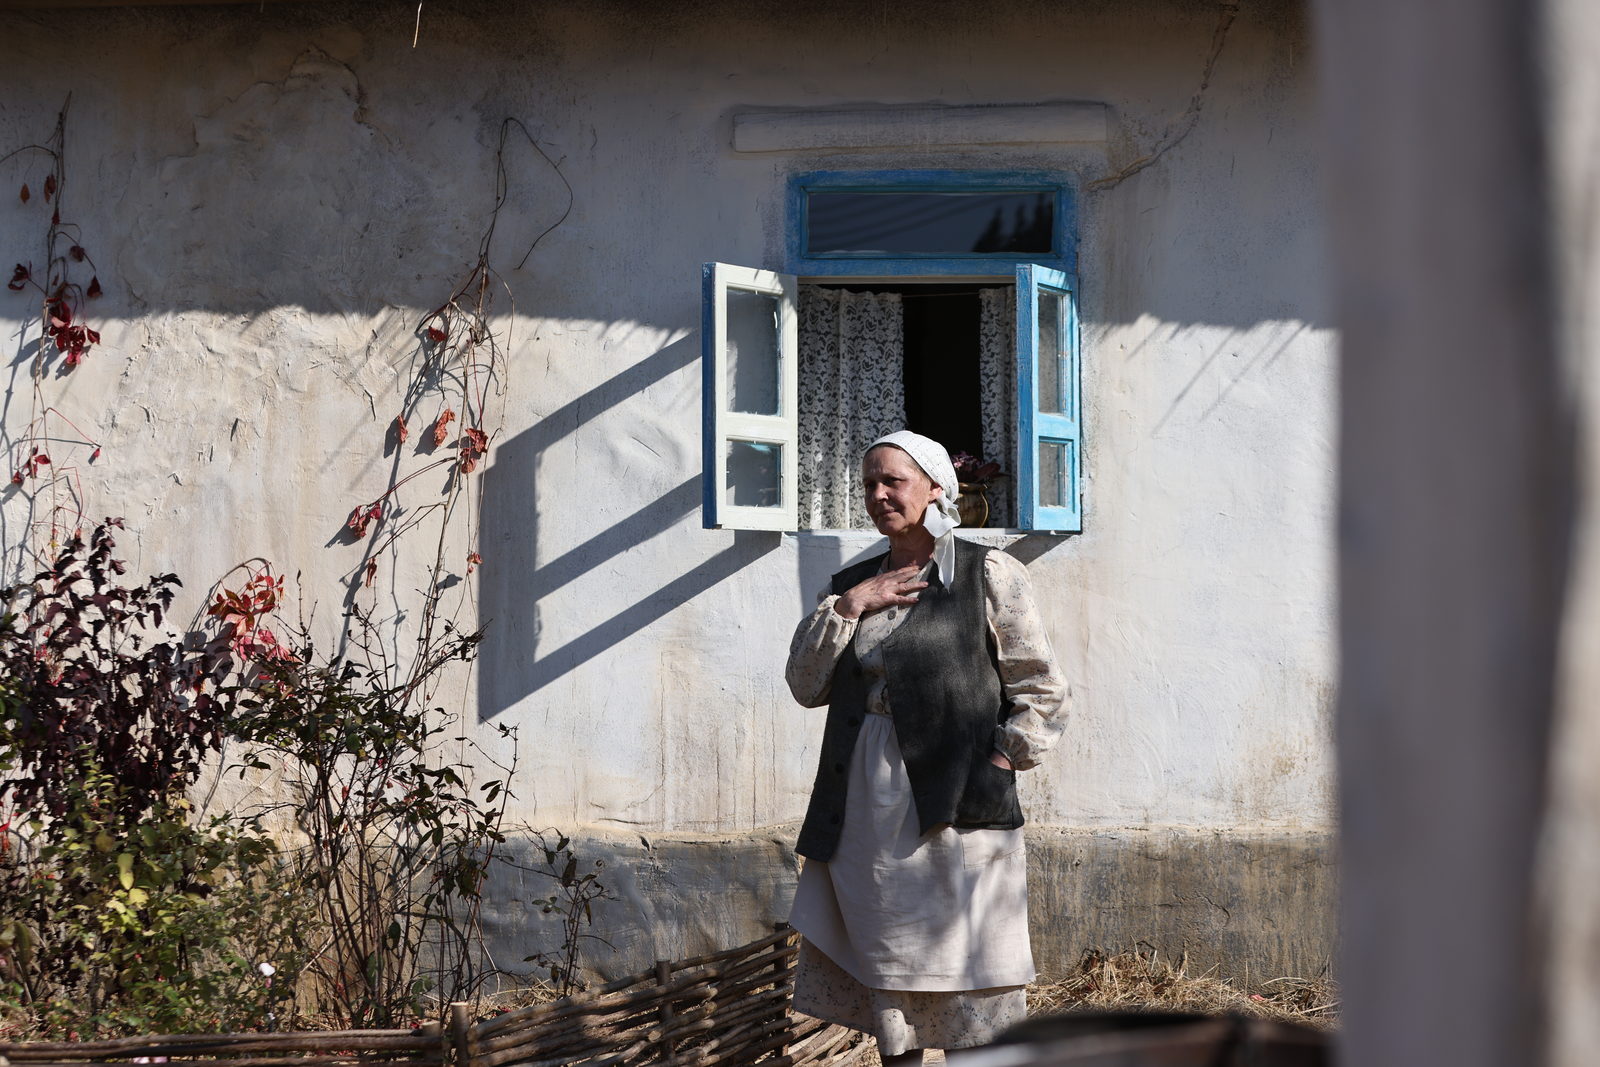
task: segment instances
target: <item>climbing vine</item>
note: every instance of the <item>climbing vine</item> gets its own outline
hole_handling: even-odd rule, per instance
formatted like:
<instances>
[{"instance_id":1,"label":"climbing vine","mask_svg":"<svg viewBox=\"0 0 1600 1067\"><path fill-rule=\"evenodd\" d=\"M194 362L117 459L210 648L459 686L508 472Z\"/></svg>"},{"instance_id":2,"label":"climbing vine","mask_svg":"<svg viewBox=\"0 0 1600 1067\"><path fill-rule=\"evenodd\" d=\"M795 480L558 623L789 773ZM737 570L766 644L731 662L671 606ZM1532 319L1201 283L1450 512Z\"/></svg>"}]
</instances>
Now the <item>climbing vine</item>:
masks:
<instances>
[{"instance_id":1,"label":"climbing vine","mask_svg":"<svg viewBox=\"0 0 1600 1067\"><path fill-rule=\"evenodd\" d=\"M497 754L475 750L459 710L435 699L447 679L467 679L483 629L462 619L472 604L472 576L486 563L476 544L484 493L483 472L502 430L514 301L490 255L508 195L507 143L518 135L566 182L521 121L502 122L494 157L494 199L475 256L441 301L414 322L398 412L383 424L390 465L385 482L348 512L341 551L358 544L362 555L348 570L338 639L330 652L312 641L301 586L302 619L285 621L289 581L266 559L244 561L212 585L185 638L163 637L158 660L172 669L208 767L274 775L278 793L243 816L293 826L297 845L283 848L247 826L248 849L227 853L233 886L250 887L250 865L270 862L277 889L300 892L292 968L279 959L279 998L296 971L318 986L311 1001L352 1025L391 1024L426 1010L426 1001L470 995L495 968L483 950L478 914L481 888L497 853L515 753L514 731L504 730ZM97 351L102 339L87 311L105 290L78 226L63 219L68 108L63 106L51 137L0 158L24 171L15 187L23 209L40 212L41 248L12 269L9 292L37 300L38 318L24 321L18 343L29 357L31 407L26 425L9 438L10 489L26 503L28 537L5 546L13 572L38 559L59 570L90 549L107 590L125 565L111 557L106 526L85 542L81 465L99 460L103 445L81 412L69 417L49 387ZM26 796L0 788L0 869L17 884L46 885L49 865L67 856L49 835L58 824L81 839L88 815L129 801L118 779L121 749L94 762L103 772L26 830L15 804ZM193 872L111 867L123 854L109 845L83 863L82 893L102 892L105 872L129 916L128 959L153 950L134 928L168 887L173 908L200 908ZM159 797L92 841L121 843L147 811L157 812L177 840L184 826L232 848L227 814L204 826L184 806L200 762L186 750L181 774L165 774ZM0 918L0 979L21 965L17 938L47 949L58 897L37 894L36 908ZM576 925L603 891L593 874L579 875L564 840L542 869L573 901L550 898ZM130 983L107 985L86 949L67 972L33 973L30 997L42 1002L76 981L86 988L134 990ZM51 759L70 767L94 721L92 693L77 705L50 705L71 730L52 732ZM31 609L16 612L11 646L19 663L51 640L58 623ZM0 726L34 721L34 703L56 699L42 689L15 690L0 676ZM76 604L88 581L70 578L16 587L26 604L43 603L35 587ZM385 614L374 601L385 569L397 590L415 590L420 609ZM152 580L149 627L159 629L178 581L171 575ZM0 757L0 771L29 766L37 738L19 735ZM546 954L571 982L572 944ZM521 262L571 212L571 186L561 216L532 242ZM428 546L420 555L400 549L415 540Z\"/></svg>"},{"instance_id":2,"label":"climbing vine","mask_svg":"<svg viewBox=\"0 0 1600 1067\"><path fill-rule=\"evenodd\" d=\"M77 368L101 342L100 332L90 324L88 304L104 294L93 258L85 246L81 227L63 215L67 190L66 133L70 97L59 113L53 132L43 143L24 145L0 158L0 164L16 164L22 171L16 194L22 206L49 216L41 225L42 238L37 257L15 263L6 289L32 296L37 302L37 319L24 325L21 339L24 352L33 334L30 367L30 417L25 427L8 442L11 491L26 495L28 535L18 543L26 557L13 561L20 567L45 562L68 538L82 534L85 502L78 457L91 464L101 456L101 443L48 400L45 386L52 369L63 375Z\"/></svg>"},{"instance_id":3,"label":"climbing vine","mask_svg":"<svg viewBox=\"0 0 1600 1067\"><path fill-rule=\"evenodd\" d=\"M397 541L430 528L435 531L434 549L422 586L422 607L411 674L415 681L438 675L424 670L431 648L444 634L459 632L460 619L444 608L445 592L459 577L469 577L486 563L475 546L458 559L450 554L462 543L475 545L483 499L482 478L475 478L502 430L500 405L504 395L514 307L511 291L491 259L499 218L508 201L507 143L519 133L564 184L569 199L560 216L535 238L517 266L524 264L540 242L566 219L572 208L572 188L523 122L508 118L501 123L495 155L493 204L474 259L446 298L417 321L412 332L416 345L400 408L387 429L398 457L384 491L353 506L345 527L352 540L371 539L361 564L349 574L353 585L371 587L379 575L381 559L394 558ZM447 475L440 498L407 508L401 490L434 470ZM424 459L419 468L401 471L413 426L423 427L410 455ZM448 536L458 520L465 534L460 541ZM431 700L431 692L418 691L419 699Z\"/></svg>"}]
</instances>

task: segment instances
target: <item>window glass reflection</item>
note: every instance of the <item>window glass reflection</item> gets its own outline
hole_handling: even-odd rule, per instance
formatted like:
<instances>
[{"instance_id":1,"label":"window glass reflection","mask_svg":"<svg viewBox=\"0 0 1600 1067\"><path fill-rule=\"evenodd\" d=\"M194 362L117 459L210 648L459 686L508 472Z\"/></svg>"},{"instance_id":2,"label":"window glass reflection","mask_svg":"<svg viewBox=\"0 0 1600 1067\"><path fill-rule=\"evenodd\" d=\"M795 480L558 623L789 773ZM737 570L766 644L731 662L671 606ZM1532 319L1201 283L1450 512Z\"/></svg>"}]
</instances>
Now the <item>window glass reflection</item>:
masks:
<instances>
[{"instance_id":1,"label":"window glass reflection","mask_svg":"<svg viewBox=\"0 0 1600 1067\"><path fill-rule=\"evenodd\" d=\"M814 256L849 254L896 255L1053 254L1054 194L1046 191L1006 192L874 192L811 190L807 196L807 254Z\"/></svg>"},{"instance_id":2,"label":"window glass reflection","mask_svg":"<svg viewBox=\"0 0 1600 1067\"><path fill-rule=\"evenodd\" d=\"M1061 413L1066 410L1063 393L1064 363L1062 344L1063 297L1059 293L1047 290L1039 290L1037 300L1038 345L1037 350L1038 372L1038 410L1048 413Z\"/></svg>"},{"instance_id":3,"label":"window glass reflection","mask_svg":"<svg viewBox=\"0 0 1600 1067\"><path fill-rule=\"evenodd\" d=\"M744 507L781 507L782 445L733 439L728 444L726 478L726 501L729 505Z\"/></svg>"},{"instance_id":4,"label":"window glass reflection","mask_svg":"<svg viewBox=\"0 0 1600 1067\"><path fill-rule=\"evenodd\" d=\"M772 295L730 288L726 293L726 385L730 410L742 413L765 415L780 415L779 301Z\"/></svg>"},{"instance_id":5,"label":"window glass reflection","mask_svg":"<svg viewBox=\"0 0 1600 1067\"><path fill-rule=\"evenodd\" d=\"M1073 497L1071 490L1070 442L1063 442L1045 440L1040 442L1038 456L1039 506L1051 508L1068 507Z\"/></svg>"}]
</instances>

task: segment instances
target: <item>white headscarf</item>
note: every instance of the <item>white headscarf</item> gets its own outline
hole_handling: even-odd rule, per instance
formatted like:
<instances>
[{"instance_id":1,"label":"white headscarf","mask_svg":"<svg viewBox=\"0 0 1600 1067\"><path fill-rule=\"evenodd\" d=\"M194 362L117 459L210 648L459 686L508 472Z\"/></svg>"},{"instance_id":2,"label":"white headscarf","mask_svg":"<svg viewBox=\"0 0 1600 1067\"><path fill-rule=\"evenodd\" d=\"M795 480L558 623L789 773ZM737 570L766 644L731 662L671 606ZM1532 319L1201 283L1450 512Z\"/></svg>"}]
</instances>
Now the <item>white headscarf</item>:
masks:
<instances>
[{"instance_id":1,"label":"white headscarf","mask_svg":"<svg viewBox=\"0 0 1600 1067\"><path fill-rule=\"evenodd\" d=\"M955 552L953 530L961 523L957 503L959 482L947 450L931 438L905 430L900 430L880 438L868 447L868 452L881 445L891 445L907 453L928 477L943 490L942 495L926 508L921 523L935 539L934 559L938 566L940 580L947 589L953 585Z\"/></svg>"}]
</instances>

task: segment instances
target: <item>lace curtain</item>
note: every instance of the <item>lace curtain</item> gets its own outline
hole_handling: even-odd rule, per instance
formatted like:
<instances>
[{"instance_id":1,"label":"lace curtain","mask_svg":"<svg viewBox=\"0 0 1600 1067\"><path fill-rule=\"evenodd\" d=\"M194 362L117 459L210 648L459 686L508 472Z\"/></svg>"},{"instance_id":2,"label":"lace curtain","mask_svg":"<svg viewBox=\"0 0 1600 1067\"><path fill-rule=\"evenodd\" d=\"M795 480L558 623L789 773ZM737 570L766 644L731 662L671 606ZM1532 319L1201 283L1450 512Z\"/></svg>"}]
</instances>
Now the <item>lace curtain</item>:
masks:
<instances>
[{"instance_id":1,"label":"lace curtain","mask_svg":"<svg viewBox=\"0 0 1600 1067\"><path fill-rule=\"evenodd\" d=\"M1016 525L1013 493L1016 459L1015 289L1007 287L980 289L979 378L983 459L997 461L1005 475L989 482L987 493L990 505L989 527L1008 527Z\"/></svg>"},{"instance_id":2,"label":"lace curtain","mask_svg":"<svg viewBox=\"0 0 1600 1067\"><path fill-rule=\"evenodd\" d=\"M799 495L801 528L818 529L872 528L862 502L860 459L870 442L905 425L902 298L896 294L857 293L802 285L798 295L799 401Z\"/></svg>"}]
</instances>

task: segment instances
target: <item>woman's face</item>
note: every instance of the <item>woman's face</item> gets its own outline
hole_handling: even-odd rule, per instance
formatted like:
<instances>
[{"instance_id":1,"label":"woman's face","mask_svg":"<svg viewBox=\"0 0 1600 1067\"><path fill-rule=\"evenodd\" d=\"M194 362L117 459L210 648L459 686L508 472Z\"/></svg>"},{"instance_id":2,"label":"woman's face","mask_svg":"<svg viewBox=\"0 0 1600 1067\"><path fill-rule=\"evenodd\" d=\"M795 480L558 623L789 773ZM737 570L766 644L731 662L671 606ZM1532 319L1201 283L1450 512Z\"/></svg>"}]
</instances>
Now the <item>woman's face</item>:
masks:
<instances>
[{"instance_id":1,"label":"woman's face","mask_svg":"<svg viewBox=\"0 0 1600 1067\"><path fill-rule=\"evenodd\" d=\"M871 449L863 461L863 476L865 505L879 532L886 536L893 536L919 526L926 508L942 495L942 488L934 483L907 453L896 447L886 445Z\"/></svg>"}]
</instances>

